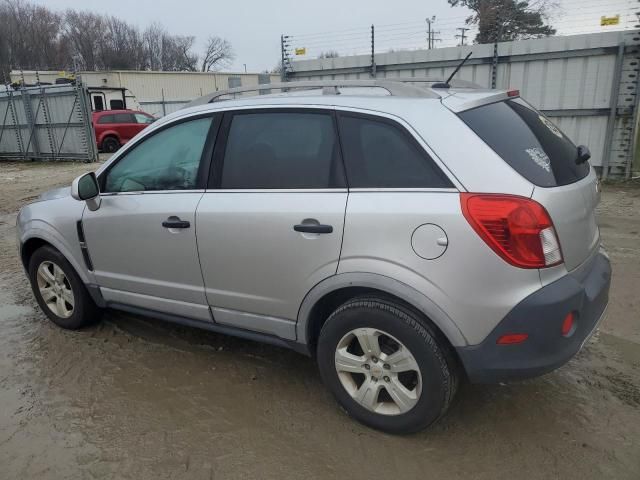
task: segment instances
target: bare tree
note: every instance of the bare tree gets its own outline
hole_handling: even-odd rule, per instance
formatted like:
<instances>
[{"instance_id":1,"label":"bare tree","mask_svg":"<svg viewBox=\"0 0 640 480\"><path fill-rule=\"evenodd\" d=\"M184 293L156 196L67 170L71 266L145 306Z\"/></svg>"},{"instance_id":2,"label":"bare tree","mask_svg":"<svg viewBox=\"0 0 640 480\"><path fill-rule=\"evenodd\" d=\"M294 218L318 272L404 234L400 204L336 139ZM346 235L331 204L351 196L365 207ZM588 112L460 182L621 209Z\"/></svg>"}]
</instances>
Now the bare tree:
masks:
<instances>
[{"instance_id":1,"label":"bare tree","mask_svg":"<svg viewBox=\"0 0 640 480\"><path fill-rule=\"evenodd\" d=\"M195 37L191 36L171 36L162 25L155 23L146 29L143 35L143 39L146 62L146 68L153 70L176 71L193 71L197 70L198 56L192 51L195 41Z\"/></svg>"},{"instance_id":2,"label":"bare tree","mask_svg":"<svg viewBox=\"0 0 640 480\"><path fill-rule=\"evenodd\" d=\"M197 71L200 67L198 55L194 51L196 37L171 35L162 24L153 23L143 31L119 18L70 9L63 14L56 13L46 7L30 3L26 0L0 0L0 77L7 77L12 68L47 69L66 69L73 65L79 69L95 70L108 69L137 69L187 71ZM212 36L208 42L207 54L203 60L203 69L208 70L221 67L233 58L232 46L225 40Z\"/></svg>"},{"instance_id":3,"label":"bare tree","mask_svg":"<svg viewBox=\"0 0 640 480\"><path fill-rule=\"evenodd\" d=\"M67 57L60 35L62 24L62 17L44 7L35 5L19 0L0 0L0 68L6 73L12 68L43 68L55 66Z\"/></svg>"},{"instance_id":4,"label":"bare tree","mask_svg":"<svg viewBox=\"0 0 640 480\"><path fill-rule=\"evenodd\" d=\"M169 64L167 70L184 71L197 71L198 65L198 56L192 50L195 43L195 36L172 36L168 39L167 52L167 59Z\"/></svg>"},{"instance_id":5,"label":"bare tree","mask_svg":"<svg viewBox=\"0 0 640 480\"><path fill-rule=\"evenodd\" d=\"M125 69L138 70L144 68L145 60L142 39L141 35L137 28L116 17L110 17L105 20L105 34L102 39L103 42L100 49L101 58L101 62L105 68L112 69Z\"/></svg>"},{"instance_id":6,"label":"bare tree","mask_svg":"<svg viewBox=\"0 0 640 480\"><path fill-rule=\"evenodd\" d=\"M81 69L90 70L96 70L100 69L105 65L101 56L101 46L105 44L104 37L105 26L102 16L88 12L69 10L66 11L65 20L65 32L64 37L70 44L73 53L79 60L78 65Z\"/></svg>"},{"instance_id":7,"label":"bare tree","mask_svg":"<svg viewBox=\"0 0 640 480\"><path fill-rule=\"evenodd\" d=\"M205 52L202 58L201 69L202 72L217 70L226 66L228 66L235 57L231 44L225 39L215 36L210 36L207 41Z\"/></svg>"}]
</instances>

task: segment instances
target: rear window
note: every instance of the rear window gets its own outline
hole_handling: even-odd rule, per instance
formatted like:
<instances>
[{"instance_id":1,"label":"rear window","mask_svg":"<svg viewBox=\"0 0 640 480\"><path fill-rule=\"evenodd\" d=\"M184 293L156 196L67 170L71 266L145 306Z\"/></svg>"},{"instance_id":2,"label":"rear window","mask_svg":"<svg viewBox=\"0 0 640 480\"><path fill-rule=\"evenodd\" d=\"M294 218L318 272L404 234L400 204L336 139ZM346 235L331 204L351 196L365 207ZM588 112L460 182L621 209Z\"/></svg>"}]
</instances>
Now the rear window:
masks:
<instances>
[{"instance_id":1,"label":"rear window","mask_svg":"<svg viewBox=\"0 0 640 480\"><path fill-rule=\"evenodd\" d=\"M536 185L544 187L553 187L573 183L585 177L589 172L588 162L579 165L575 163L577 156L577 147L548 118L520 98L486 105L459 114L463 121L512 167L521 175Z\"/></svg>"}]
</instances>

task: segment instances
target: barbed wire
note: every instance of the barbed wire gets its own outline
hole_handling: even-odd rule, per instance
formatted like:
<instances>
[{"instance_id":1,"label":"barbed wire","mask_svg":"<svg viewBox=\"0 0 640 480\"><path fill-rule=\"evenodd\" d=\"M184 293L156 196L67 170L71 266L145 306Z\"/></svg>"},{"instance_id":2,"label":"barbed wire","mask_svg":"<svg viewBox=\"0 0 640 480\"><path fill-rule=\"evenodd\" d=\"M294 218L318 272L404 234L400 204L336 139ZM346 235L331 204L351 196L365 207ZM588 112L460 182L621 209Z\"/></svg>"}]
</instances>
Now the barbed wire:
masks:
<instances>
[{"instance_id":1,"label":"barbed wire","mask_svg":"<svg viewBox=\"0 0 640 480\"><path fill-rule=\"evenodd\" d=\"M548 15L544 15L545 23L555 29L557 36L566 36L603 31L614 31L634 28L639 22L636 14L640 11L640 6L637 0L615 0L604 4L598 0L568 0L563 2ZM291 57L297 59L313 58L328 53L341 55L350 54L371 54L371 31L368 27L355 27L323 32L307 33L287 36L286 53ZM375 25L375 54L393 50L427 49L427 20L410 20L412 21ZM469 28L465 35L470 44L479 31L478 25L467 21L472 14L441 17L431 23L437 48L459 45L460 41L456 36L460 27ZM619 24L605 27L600 25L600 17L620 15ZM295 55L295 49L304 49L304 55ZM576 7L575 11L566 13Z\"/></svg>"}]
</instances>

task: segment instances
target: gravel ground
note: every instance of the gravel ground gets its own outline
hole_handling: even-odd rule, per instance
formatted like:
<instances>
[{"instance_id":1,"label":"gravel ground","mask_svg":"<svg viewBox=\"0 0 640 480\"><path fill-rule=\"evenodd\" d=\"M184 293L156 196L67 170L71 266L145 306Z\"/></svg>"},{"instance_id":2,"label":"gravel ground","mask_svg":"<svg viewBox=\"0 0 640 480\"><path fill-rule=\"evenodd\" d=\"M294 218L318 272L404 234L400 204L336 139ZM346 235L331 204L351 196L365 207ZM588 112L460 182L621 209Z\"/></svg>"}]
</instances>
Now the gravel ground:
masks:
<instances>
[{"instance_id":1,"label":"gravel ground","mask_svg":"<svg viewBox=\"0 0 640 480\"><path fill-rule=\"evenodd\" d=\"M566 367L538 379L506 385L490 386L463 385L449 414L429 431L401 438L372 431L347 418L324 389L312 361L289 351L108 311L100 325L76 333L54 327L38 309L16 254L15 221L18 208L46 189L68 184L75 176L94 166L84 164L0 163L0 479L47 478L199 479L272 478L488 478L639 479L640 467L640 187L606 185L599 212L602 235L615 267L609 315L598 335Z\"/></svg>"}]
</instances>

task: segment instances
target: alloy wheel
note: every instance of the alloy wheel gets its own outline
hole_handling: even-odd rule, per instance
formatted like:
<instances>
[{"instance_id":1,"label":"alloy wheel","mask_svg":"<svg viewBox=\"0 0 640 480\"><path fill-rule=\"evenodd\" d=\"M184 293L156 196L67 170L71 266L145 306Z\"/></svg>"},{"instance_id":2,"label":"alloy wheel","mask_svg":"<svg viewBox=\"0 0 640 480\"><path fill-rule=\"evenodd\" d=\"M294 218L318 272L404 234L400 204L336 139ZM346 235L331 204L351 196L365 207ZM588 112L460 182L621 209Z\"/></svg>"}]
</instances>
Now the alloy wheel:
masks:
<instances>
[{"instance_id":1,"label":"alloy wheel","mask_svg":"<svg viewBox=\"0 0 640 480\"><path fill-rule=\"evenodd\" d=\"M73 314L74 308L74 295L70 283L63 270L56 264L50 261L44 261L38 266L36 278L39 292L44 302L53 313L59 317L64 318L68 318Z\"/></svg>"},{"instance_id":2,"label":"alloy wheel","mask_svg":"<svg viewBox=\"0 0 640 480\"><path fill-rule=\"evenodd\" d=\"M347 333L338 343L335 354L335 367L342 386L356 402L369 411L386 415L397 415L406 413L416 405L422 393L422 377L416 359L406 346L393 336L381 330L373 328L357 328Z\"/></svg>"}]
</instances>

